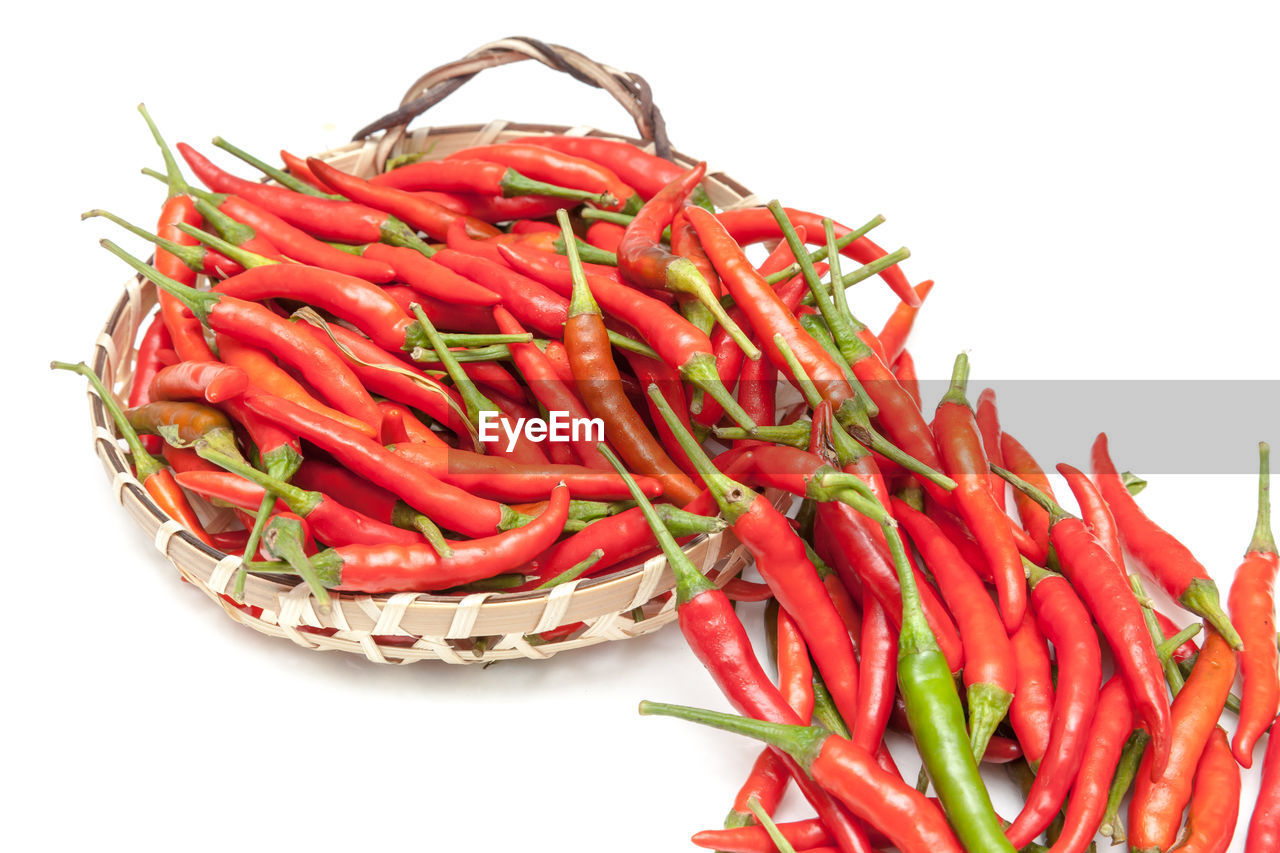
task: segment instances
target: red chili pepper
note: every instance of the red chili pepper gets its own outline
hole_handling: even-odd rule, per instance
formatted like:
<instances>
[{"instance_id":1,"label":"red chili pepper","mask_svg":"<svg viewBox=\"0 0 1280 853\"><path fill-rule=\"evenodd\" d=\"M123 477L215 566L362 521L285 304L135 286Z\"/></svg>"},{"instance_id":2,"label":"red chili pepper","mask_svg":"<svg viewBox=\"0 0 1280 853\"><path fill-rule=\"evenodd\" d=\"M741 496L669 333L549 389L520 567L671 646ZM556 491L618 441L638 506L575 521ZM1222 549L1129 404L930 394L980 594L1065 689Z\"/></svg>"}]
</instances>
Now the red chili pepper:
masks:
<instances>
[{"instance_id":1,"label":"red chili pepper","mask_svg":"<svg viewBox=\"0 0 1280 853\"><path fill-rule=\"evenodd\" d=\"M918 408L922 408L922 399L917 371L913 357L908 350L904 348L893 365L892 372L894 376L915 403Z\"/></svg>"},{"instance_id":2,"label":"red chili pepper","mask_svg":"<svg viewBox=\"0 0 1280 853\"><path fill-rule=\"evenodd\" d=\"M782 237L782 231L770 211L762 206L720 212L716 215L724 227L738 243L743 245ZM920 298L908 282L898 266L894 265L880 273L883 280L905 304L918 307ZM865 265L884 257L887 253L865 235L841 249L841 254ZM791 208L784 208L786 215L793 225L805 227L814 240L825 233L821 215ZM836 238L850 233L852 229L838 223L833 223Z\"/></svg>"},{"instance_id":3,"label":"red chili pepper","mask_svg":"<svg viewBox=\"0 0 1280 853\"><path fill-rule=\"evenodd\" d=\"M1235 830L1239 811L1241 787L1240 770L1233 756L1225 731L1219 726L1214 729L1196 766L1185 832L1180 843L1173 849L1182 853L1226 853Z\"/></svg>"},{"instance_id":4,"label":"red chili pepper","mask_svg":"<svg viewBox=\"0 0 1280 853\"><path fill-rule=\"evenodd\" d=\"M541 147L516 143L476 146L451 154L448 159L474 158L503 164L533 178L553 184L571 187L612 197L598 202L603 208L632 210L639 207L640 201L633 188L608 167L589 159Z\"/></svg>"},{"instance_id":5,"label":"red chili pepper","mask_svg":"<svg viewBox=\"0 0 1280 853\"><path fill-rule=\"evenodd\" d=\"M457 152L442 160L422 160L376 176L368 181L369 185L406 191L437 191L451 193L471 193L499 197L538 196L560 198L578 202L589 201L606 207L616 203L616 199L608 195L607 190L591 190L539 179L534 171L512 166L498 159L496 153L485 148L497 149L505 146L488 146Z\"/></svg>"},{"instance_id":6,"label":"red chili pepper","mask_svg":"<svg viewBox=\"0 0 1280 853\"><path fill-rule=\"evenodd\" d=\"M1151 747L1145 758L1154 774L1162 774L1169 762L1172 733L1172 723L1168 694L1161 674L1162 668L1139 604L1133 595L1126 575L1080 519L1068 514L1047 495L1009 472L1002 473L1018 490L1031 496L1050 514L1050 539L1064 573L1093 616L1111 648L1115 663L1130 692L1137 714L1151 736Z\"/></svg>"},{"instance_id":7,"label":"red chili pepper","mask_svg":"<svg viewBox=\"0 0 1280 853\"><path fill-rule=\"evenodd\" d=\"M1037 766L1044 756L1048 746L1052 725L1055 696L1052 668L1046 640L1040 630L1032 613L1028 611L1018 629L1010 637L1016 664L1017 682L1009 714L1009 719L1028 762Z\"/></svg>"},{"instance_id":8,"label":"red chili pepper","mask_svg":"<svg viewBox=\"0 0 1280 853\"><path fill-rule=\"evenodd\" d=\"M499 295L505 308L509 311L524 325L555 338L562 336L569 309L568 299L537 282L505 266L483 258L449 249L438 251L433 258L436 262Z\"/></svg>"},{"instance_id":9,"label":"red chili pepper","mask_svg":"<svg viewBox=\"0 0 1280 853\"><path fill-rule=\"evenodd\" d=\"M388 285L383 288L404 310L409 311L412 304L418 304L437 327L465 333L487 334L496 332L497 328L493 321L490 311L480 306L457 304L433 297L420 291L406 287Z\"/></svg>"},{"instance_id":10,"label":"red chili pepper","mask_svg":"<svg viewBox=\"0 0 1280 853\"><path fill-rule=\"evenodd\" d=\"M247 373L240 368L219 362L183 361L163 368L153 376L149 397L153 400L204 400L210 403L217 403L243 394L249 387L250 381Z\"/></svg>"},{"instance_id":11,"label":"red chili pepper","mask_svg":"<svg viewBox=\"0 0 1280 853\"><path fill-rule=\"evenodd\" d=\"M545 549L560 535L567 519L569 506L569 489L558 485L552 492L548 505L541 515L522 527L478 539L451 541L452 557L442 557L429 545L364 545L342 546L317 554L313 561L326 586L331 589L372 593L437 590L466 584L518 568L531 556Z\"/></svg>"},{"instance_id":12,"label":"red chili pepper","mask_svg":"<svg viewBox=\"0 0 1280 853\"><path fill-rule=\"evenodd\" d=\"M303 437L325 450L350 469L394 493L442 526L469 536L485 536L506 528L514 521L507 509L498 503L480 498L442 482L366 436L315 414L288 401L266 395L255 395L244 400L250 410L298 432Z\"/></svg>"},{"instance_id":13,"label":"red chili pepper","mask_svg":"<svg viewBox=\"0 0 1280 853\"><path fill-rule=\"evenodd\" d=\"M358 203L309 196L280 187L261 184L236 177L219 168L189 146L179 142L178 150L200 179L215 192L237 195L280 217L290 224L320 238L358 244L385 241L398 245L418 247L423 245L414 232L404 223L388 213Z\"/></svg>"},{"instance_id":14,"label":"red chili pepper","mask_svg":"<svg viewBox=\"0 0 1280 853\"><path fill-rule=\"evenodd\" d=\"M1169 759L1163 771L1151 771L1153 757L1149 751L1144 756L1137 775L1129 810L1129 841L1131 849L1145 853L1149 849L1167 850L1174 845L1184 810L1191 796L1195 767L1216 725L1235 676L1236 664L1232 648L1216 630L1206 627L1206 637L1196 665L1172 704L1172 734Z\"/></svg>"},{"instance_id":15,"label":"red chili pepper","mask_svg":"<svg viewBox=\"0 0 1280 853\"><path fill-rule=\"evenodd\" d=\"M588 227L585 237L587 243L593 246L616 254L618 246L625 231L623 227L613 223L601 221L596 221Z\"/></svg>"},{"instance_id":16,"label":"red chili pepper","mask_svg":"<svg viewBox=\"0 0 1280 853\"><path fill-rule=\"evenodd\" d=\"M1058 662L1058 675L1049 745L1021 811L1005 835L1015 847L1022 848L1049 825L1065 800L1083 760L1088 741L1088 731L1095 715L1101 683L1101 651L1089 614L1063 576L1035 568L1031 574L1031 606L1037 622L1054 646Z\"/></svg>"},{"instance_id":17,"label":"red chili pepper","mask_svg":"<svg viewBox=\"0 0 1280 853\"><path fill-rule=\"evenodd\" d=\"M1102 688L1086 742L1085 753L1073 782L1061 834L1050 849L1050 853L1084 853L1091 845L1102 819L1111 782L1122 751L1134 725L1131 704L1122 679L1114 676Z\"/></svg>"},{"instance_id":18,"label":"red chili pepper","mask_svg":"<svg viewBox=\"0 0 1280 853\"><path fill-rule=\"evenodd\" d=\"M1106 502L1097 488L1082 471L1064 463L1055 466L1057 470L1066 480L1080 509L1082 517L1090 531L1104 547L1118 566L1124 567L1124 557L1115 520Z\"/></svg>"},{"instance_id":19,"label":"red chili pepper","mask_svg":"<svg viewBox=\"0 0 1280 853\"><path fill-rule=\"evenodd\" d=\"M976 423L982 438L983 448L989 462L1000 467L1006 467L1000 445L1001 430L994 391L988 387L980 393L974 413ZM993 499L1002 512L1006 509L1006 496L1007 484L997 475L989 473L987 476Z\"/></svg>"},{"instance_id":20,"label":"red chili pepper","mask_svg":"<svg viewBox=\"0 0 1280 853\"><path fill-rule=\"evenodd\" d=\"M1280 848L1280 738L1269 738L1263 765L1258 798L1249 822L1245 853L1270 853Z\"/></svg>"},{"instance_id":21,"label":"red chili pepper","mask_svg":"<svg viewBox=\"0 0 1280 853\"><path fill-rule=\"evenodd\" d=\"M902 302L896 307L877 337L883 347L886 363L893 364L904 350L910 333L922 304L934 285L933 280L927 280L917 285L914 289L920 303L914 306Z\"/></svg>"},{"instance_id":22,"label":"red chili pepper","mask_svg":"<svg viewBox=\"0 0 1280 853\"><path fill-rule=\"evenodd\" d=\"M496 304L500 299L499 295L411 249L380 244L370 244L363 249L363 257L384 262L393 269L395 279L424 294L459 305L477 305L484 306Z\"/></svg>"},{"instance_id":23,"label":"red chili pepper","mask_svg":"<svg viewBox=\"0 0 1280 853\"><path fill-rule=\"evenodd\" d=\"M151 401L149 395L151 381L155 374L168 363L167 358L177 359L176 353L172 350L172 341L162 313L155 313L139 343L134 362L134 368L127 404L131 408ZM156 436L141 436L143 446L150 454L159 452L162 441Z\"/></svg>"},{"instance_id":24,"label":"red chili pepper","mask_svg":"<svg viewBox=\"0 0 1280 853\"><path fill-rule=\"evenodd\" d=\"M893 515L907 531L932 573L948 609L955 619L965 651L964 681L967 690L970 736L976 758L985 754L987 742L1006 713L1013 699L1017 681L1015 656L1009 638L992 624L999 620L999 613L982 582L942 532L924 514L895 498L892 503Z\"/></svg>"},{"instance_id":25,"label":"red chili pepper","mask_svg":"<svg viewBox=\"0 0 1280 853\"><path fill-rule=\"evenodd\" d=\"M310 158L307 163L313 173L333 190L355 201L390 215L427 234L433 239L443 240L450 225L455 222L462 223L470 236L480 239L502 233L493 226L481 220L457 214L419 196L389 187L378 186L358 177L343 172L319 159ZM375 239L361 242L377 242Z\"/></svg>"},{"instance_id":26,"label":"red chili pepper","mask_svg":"<svg viewBox=\"0 0 1280 853\"><path fill-rule=\"evenodd\" d=\"M1047 477L1036 461L1021 443L1007 432L1002 432L1000 441L1001 455L1004 459L1006 468L1026 480L1051 497L1055 496ZM1042 553L1047 553L1049 541L1049 513L1036 502L1019 491L1014 490L1014 501L1021 524ZM1123 567L1122 562L1116 562Z\"/></svg>"},{"instance_id":27,"label":"red chili pepper","mask_svg":"<svg viewBox=\"0 0 1280 853\"><path fill-rule=\"evenodd\" d=\"M890 624L887 612L874 593L864 586L862 592L862 620L859 645L859 684L860 710L852 722L852 742L871 751L881 745L884 731L893 708L896 685L897 637Z\"/></svg>"},{"instance_id":28,"label":"red chili pepper","mask_svg":"<svg viewBox=\"0 0 1280 853\"><path fill-rule=\"evenodd\" d=\"M1252 767L1252 753L1257 741L1271 724L1280 701L1280 677L1277 667L1280 662L1276 641L1274 585L1280 562L1270 524L1269 470L1269 444L1259 444L1260 463L1258 512L1254 533L1243 561L1237 569L1228 597L1228 604L1234 623L1239 625L1243 648L1240 659L1243 682L1239 720L1231 750L1242 767Z\"/></svg>"},{"instance_id":29,"label":"red chili pepper","mask_svg":"<svg viewBox=\"0 0 1280 853\"><path fill-rule=\"evenodd\" d=\"M492 224L553 216L557 210L577 207L577 202L561 199L537 196L520 196L509 198L462 193L447 193L432 191L420 191L412 194L456 213Z\"/></svg>"},{"instance_id":30,"label":"red chili pepper","mask_svg":"<svg viewBox=\"0 0 1280 853\"><path fill-rule=\"evenodd\" d=\"M974 414L965 396L969 368L967 356L962 352L956 360L950 388L939 403L934 422L943 469L959 484L953 495L959 513L976 537L994 577L1004 627L1011 634L1020 625L1026 605L1026 585L1020 556L1005 515L993 498L989 484L990 469Z\"/></svg>"},{"instance_id":31,"label":"red chili pepper","mask_svg":"<svg viewBox=\"0 0 1280 853\"><path fill-rule=\"evenodd\" d=\"M1183 544L1145 515L1125 486L1109 455L1106 436L1103 432L1095 441L1091 452L1095 480L1114 516L1125 547L1138 563L1169 595L1183 606L1204 618L1237 650L1243 646L1240 637L1220 603L1218 589L1205 568Z\"/></svg>"},{"instance_id":32,"label":"red chili pepper","mask_svg":"<svg viewBox=\"0 0 1280 853\"><path fill-rule=\"evenodd\" d=\"M248 345L226 334L214 334L221 360L227 364L236 366L247 374L252 388L261 393L268 393L284 398L324 416L340 421L349 427L374 437L377 433L373 426L330 407L315 399L305 387L279 366L265 350Z\"/></svg>"},{"instance_id":33,"label":"red chili pepper","mask_svg":"<svg viewBox=\"0 0 1280 853\"><path fill-rule=\"evenodd\" d=\"M305 158L300 157L282 149L279 153L288 171L291 175L318 190L328 193L329 191L326 185L315 176L307 165Z\"/></svg>"},{"instance_id":34,"label":"red chili pepper","mask_svg":"<svg viewBox=\"0 0 1280 853\"><path fill-rule=\"evenodd\" d=\"M311 265L358 277L374 283L385 283L394 280L396 271L390 264L369 255L360 256L339 250L311 236L270 211L237 195L231 194L212 199L218 209L237 221L248 225L268 240L272 246L289 258L299 263Z\"/></svg>"},{"instance_id":35,"label":"red chili pepper","mask_svg":"<svg viewBox=\"0 0 1280 853\"><path fill-rule=\"evenodd\" d=\"M646 203L627 227L618 250L618 268L625 281L638 287L660 291L665 290L694 297L714 316L750 358L760 358L760 352L719 304L718 297L695 263L670 251L661 242L661 231L670 224L690 194L705 174L705 163L701 163L671 183Z\"/></svg>"},{"instance_id":36,"label":"red chili pepper","mask_svg":"<svg viewBox=\"0 0 1280 853\"><path fill-rule=\"evenodd\" d=\"M772 749L766 747L758 756L745 780L735 796L733 808L726 820L726 826L747 826L755 820L748 801L754 799L767 814L774 814L791 779L785 759Z\"/></svg>"},{"instance_id":37,"label":"red chili pepper","mask_svg":"<svg viewBox=\"0 0 1280 853\"><path fill-rule=\"evenodd\" d=\"M590 137L548 135L523 137L513 140L514 144L538 146L578 157L606 167L638 192L643 199L651 198L684 171L683 167L622 141Z\"/></svg>"}]
</instances>

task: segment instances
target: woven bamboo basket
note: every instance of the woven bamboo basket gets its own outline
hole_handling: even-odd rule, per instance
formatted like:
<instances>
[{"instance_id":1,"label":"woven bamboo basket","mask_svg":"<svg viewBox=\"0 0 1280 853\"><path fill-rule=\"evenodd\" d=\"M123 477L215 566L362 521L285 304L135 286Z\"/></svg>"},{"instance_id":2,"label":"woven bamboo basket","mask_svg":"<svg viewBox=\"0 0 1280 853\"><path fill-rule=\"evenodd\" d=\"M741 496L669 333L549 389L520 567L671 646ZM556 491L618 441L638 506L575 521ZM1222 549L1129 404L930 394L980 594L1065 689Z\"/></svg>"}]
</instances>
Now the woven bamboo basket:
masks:
<instances>
[{"instance_id":1,"label":"woven bamboo basket","mask_svg":"<svg viewBox=\"0 0 1280 853\"><path fill-rule=\"evenodd\" d=\"M403 664L426 659L462 664L517 658L545 659L561 651L648 634L675 619L674 596L663 596L675 583L663 557L596 577L567 583L542 592L470 594L463 596L404 593L389 595L335 594L328 614L322 614L304 584L250 575L240 603L230 596L241 558L209 548L157 506L134 477L109 414L92 390L89 395L94 446L120 503L186 580L221 605L233 619L265 634L285 638L308 648L361 654L374 662ZM610 137L632 142L687 166L697 162L670 149L662 120L641 77L598 64L571 50L525 38L511 38L489 44L420 78L407 92L400 108L361 131L354 142L318 156L345 171L368 177L380 171L389 157L419 151L437 159L465 147L548 133ZM635 120L640 139L607 134L596 129L506 122L407 130L408 122L484 69L531 58L613 95ZM155 287L138 276L128 281L98 340L89 365L121 399L127 398L140 328L157 305ZM700 536L684 548L694 564L721 586L750 562L748 553L729 533ZM711 174L703 185L709 197L721 209L758 203L746 189L723 174ZM560 640L544 643L530 642L531 636L577 622L584 626ZM197 506L213 531L231 519L197 500ZM780 505L784 496L770 495Z\"/></svg>"}]
</instances>

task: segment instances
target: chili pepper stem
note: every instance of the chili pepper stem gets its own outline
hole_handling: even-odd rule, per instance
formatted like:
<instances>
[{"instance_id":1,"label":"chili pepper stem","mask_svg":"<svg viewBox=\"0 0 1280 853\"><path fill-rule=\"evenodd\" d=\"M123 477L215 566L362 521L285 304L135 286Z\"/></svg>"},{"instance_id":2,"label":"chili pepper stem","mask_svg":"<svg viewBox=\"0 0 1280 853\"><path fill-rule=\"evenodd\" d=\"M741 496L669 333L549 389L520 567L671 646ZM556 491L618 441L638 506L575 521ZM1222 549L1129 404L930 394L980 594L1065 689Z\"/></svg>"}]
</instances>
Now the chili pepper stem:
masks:
<instances>
[{"instance_id":1,"label":"chili pepper stem","mask_svg":"<svg viewBox=\"0 0 1280 853\"><path fill-rule=\"evenodd\" d=\"M676 597L678 607L703 593L714 589L714 584L695 568L693 563L683 552L657 514L649 500L643 493L617 457L605 443L601 442L597 446L600 452L623 479L651 529L665 556L676 579Z\"/></svg>"},{"instance_id":2,"label":"chili pepper stem","mask_svg":"<svg viewBox=\"0 0 1280 853\"><path fill-rule=\"evenodd\" d=\"M708 353L699 353L680 366L680 373L687 380L693 383L718 403L734 422L748 431L755 429L757 425L722 383L716 370L714 356Z\"/></svg>"},{"instance_id":3,"label":"chili pepper stem","mask_svg":"<svg viewBox=\"0 0 1280 853\"><path fill-rule=\"evenodd\" d=\"M164 161L166 174L162 177L169 188L169 198L189 192L190 188L183 177L181 170L170 148L161 135L144 104L139 103L137 107L161 152Z\"/></svg>"},{"instance_id":4,"label":"chili pepper stem","mask_svg":"<svg viewBox=\"0 0 1280 853\"><path fill-rule=\"evenodd\" d=\"M225 255L247 269L280 263L279 262L242 248L227 241L218 236L185 223L179 223L175 226L181 231L193 237L201 243Z\"/></svg>"},{"instance_id":5,"label":"chili pepper stem","mask_svg":"<svg viewBox=\"0 0 1280 853\"><path fill-rule=\"evenodd\" d=\"M169 277L129 254L111 241L104 239L99 244L123 260L146 278L178 300L194 314L203 323L207 321L208 313L218 301L217 295L196 290Z\"/></svg>"},{"instance_id":6,"label":"chili pepper stem","mask_svg":"<svg viewBox=\"0 0 1280 853\"><path fill-rule=\"evenodd\" d=\"M336 200L345 200L344 196L322 192L285 171L272 166L228 142L219 136L215 136L211 141L213 145L228 152L249 165L254 167L279 184L295 192L315 197Z\"/></svg>"},{"instance_id":7,"label":"chili pepper stem","mask_svg":"<svg viewBox=\"0 0 1280 853\"><path fill-rule=\"evenodd\" d=\"M809 767L821 752L822 746L829 734L820 728L796 726L768 722L699 708L655 702L644 700L639 703L639 714L647 716L668 716L742 735L764 742L789 754L803 767Z\"/></svg>"},{"instance_id":8,"label":"chili pepper stem","mask_svg":"<svg viewBox=\"0 0 1280 853\"><path fill-rule=\"evenodd\" d=\"M504 197L510 197L526 195L536 195L580 201L589 201L602 207L611 207L618 201L608 193L596 193L552 184L532 179L524 175L512 168L508 168L504 173L499 185Z\"/></svg>"},{"instance_id":9,"label":"chili pepper stem","mask_svg":"<svg viewBox=\"0 0 1280 853\"><path fill-rule=\"evenodd\" d=\"M685 258L678 258L669 264L666 270L667 288L678 293L687 293L693 296L710 311L718 323L749 359L758 360L763 354L751 339L728 314L694 263Z\"/></svg>"},{"instance_id":10,"label":"chili pepper stem","mask_svg":"<svg viewBox=\"0 0 1280 853\"><path fill-rule=\"evenodd\" d=\"M871 425L864 412L857 412L857 401L849 400L842 404L836 415L837 419L859 443L892 461L909 471L948 491L954 490L957 486L956 481L945 474L921 462L889 441Z\"/></svg>"},{"instance_id":11,"label":"chili pepper stem","mask_svg":"<svg viewBox=\"0 0 1280 853\"><path fill-rule=\"evenodd\" d=\"M1188 610L1203 617L1219 632L1232 648L1238 651L1243 648L1243 642L1221 605L1219 591L1212 579L1194 578L1178 598L1179 604Z\"/></svg>"},{"instance_id":12,"label":"chili pepper stem","mask_svg":"<svg viewBox=\"0 0 1280 853\"><path fill-rule=\"evenodd\" d=\"M720 507L728 522L732 524L748 511L756 496L754 492L721 473L689 433L686 426L680 422L656 385L650 385L645 391L671 430L673 437L692 463Z\"/></svg>"},{"instance_id":13,"label":"chili pepper stem","mask_svg":"<svg viewBox=\"0 0 1280 853\"><path fill-rule=\"evenodd\" d=\"M785 838L771 817L765 810L756 796L752 795L747 801L748 808L764 828L776 847L779 853L796 853L795 849Z\"/></svg>"},{"instance_id":14,"label":"chili pepper stem","mask_svg":"<svg viewBox=\"0 0 1280 853\"><path fill-rule=\"evenodd\" d=\"M1260 441L1259 446L1260 465L1259 469L1258 510L1254 533L1247 551L1276 554L1277 548L1270 524L1270 488L1269 443Z\"/></svg>"},{"instance_id":15,"label":"chili pepper stem","mask_svg":"<svg viewBox=\"0 0 1280 853\"><path fill-rule=\"evenodd\" d=\"M143 229L107 211L100 209L94 209L81 214L81 220L98 217L105 218L119 226L177 257L184 264L194 270L202 269L202 258L203 252L199 247L179 244Z\"/></svg>"},{"instance_id":16,"label":"chili pepper stem","mask_svg":"<svg viewBox=\"0 0 1280 853\"><path fill-rule=\"evenodd\" d=\"M302 530L301 523L293 519L277 518L269 523L263 535L263 542L269 552L284 559L302 578L314 595L322 615L327 615L331 610L331 599L328 590L321 581L302 546Z\"/></svg>"},{"instance_id":17,"label":"chili pepper stem","mask_svg":"<svg viewBox=\"0 0 1280 853\"><path fill-rule=\"evenodd\" d=\"M135 476L140 482L144 482L165 466L145 450L135 430L130 426L123 410L101 380L84 362L72 363L56 361L51 361L51 369L65 370L79 374L88 381L104 406L120 429L122 435L128 445L135 470Z\"/></svg>"},{"instance_id":18,"label":"chili pepper stem","mask_svg":"<svg viewBox=\"0 0 1280 853\"><path fill-rule=\"evenodd\" d=\"M321 500L319 493L307 491L272 477L256 469L240 456L227 454L203 442L197 442L194 448L200 457L263 487L271 496L281 498L295 514L304 517L314 510Z\"/></svg>"},{"instance_id":19,"label":"chili pepper stem","mask_svg":"<svg viewBox=\"0 0 1280 853\"><path fill-rule=\"evenodd\" d=\"M1146 731L1139 729L1131 734L1122 751L1113 779L1099 828L1099 833L1112 839L1113 845L1124 842L1128 837L1123 823L1119 818L1121 803L1133 782L1150 737Z\"/></svg>"},{"instance_id":20,"label":"chili pepper stem","mask_svg":"<svg viewBox=\"0 0 1280 853\"><path fill-rule=\"evenodd\" d=\"M535 589L547 589L575 580L603 557L604 549L595 549L585 558L560 574L553 577L536 587Z\"/></svg>"}]
</instances>

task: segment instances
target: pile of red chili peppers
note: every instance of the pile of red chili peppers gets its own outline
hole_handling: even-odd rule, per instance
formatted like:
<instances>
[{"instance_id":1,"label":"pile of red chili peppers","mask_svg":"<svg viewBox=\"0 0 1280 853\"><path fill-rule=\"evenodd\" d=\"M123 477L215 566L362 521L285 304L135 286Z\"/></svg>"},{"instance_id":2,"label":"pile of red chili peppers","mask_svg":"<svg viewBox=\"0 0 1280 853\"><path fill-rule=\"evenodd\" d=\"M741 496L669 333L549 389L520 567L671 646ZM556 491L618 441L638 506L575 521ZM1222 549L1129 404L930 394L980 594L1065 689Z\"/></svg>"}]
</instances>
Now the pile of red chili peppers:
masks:
<instances>
[{"instance_id":1,"label":"pile of red chili peppers","mask_svg":"<svg viewBox=\"0 0 1280 853\"><path fill-rule=\"evenodd\" d=\"M215 139L273 181L238 178L187 145L176 146L197 188L142 109L163 158L166 194L154 233L96 210L154 245L153 265L102 242L160 289L160 307L141 336L126 408L82 365L55 363L93 381L128 444L137 476L157 503L209 546L244 557L245 572L297 575L327 607L329 592L536 590L630 566L661 550L672 565L680 630L739 715L644 702L642 712L681 717L754 737L765 744L720 827L696 833L694 844L719 851L908 851L1088 850L1099 832L1138 851L1226 851L1238 820L1241 773L1266 739L1261 795L1248 822L1248 853L1280 850L1280 749L1267 736L1280 704L1273 588L1278 564L1269 518L1267 445L1261 445L1259 508L1253 536L1224 603L1203 565L1140 508L1100 434L1092 448L1092 475L1059 464L1080 515L1060 506L1042 466L1001 424L992 391L969 400L967 357L957 357L950 387L931 414L923 409L907 338L932 282L911 285L899 265L908 252L885 253L868 235L882 219L854 228L781 204L716 212L699 189L706 164L687 169L617 140L546 135L465 149L441 159L407 157L369 179L281 151L283 170ZM738 579L718 589L680 551L689 538L727 527L752 553L761 582ZM878 334L853 315L845 290L877 275L901 300ZM1026 794L1018 814L996 815L978 766L1003 763ZM768 601L771 678L735 610L736 601ZM923 761L920 780L904 779L883 741L889 727L912 737ZM604 428L552 442L520 427L552 413ZM1134 569L1203 621L1185 629L1154 609ZM235 510L240 528L206 531L189 495ZM771 817L793 779L816 816L778 824ZM760 494L766 488L792 493L798 511L790 518ZM583 628L573 623L530 639L551 642Z\"/></svg>"}]
</instances>

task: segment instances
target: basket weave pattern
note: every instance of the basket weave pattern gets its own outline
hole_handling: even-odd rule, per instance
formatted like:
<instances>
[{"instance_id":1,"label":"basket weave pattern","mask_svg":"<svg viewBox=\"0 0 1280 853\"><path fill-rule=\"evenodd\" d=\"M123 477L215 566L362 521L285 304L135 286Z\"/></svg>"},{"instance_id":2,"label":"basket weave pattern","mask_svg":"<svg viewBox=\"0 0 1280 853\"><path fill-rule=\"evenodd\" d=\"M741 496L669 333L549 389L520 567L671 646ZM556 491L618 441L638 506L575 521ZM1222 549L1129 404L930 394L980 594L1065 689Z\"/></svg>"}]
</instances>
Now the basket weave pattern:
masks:
<instances>
[{"instance_id":1,"label":"basket weave pattern","mask_svg":"<svg viewBox=\"0 0 1280 853\"><path fill-rule=\"evenodd\" d=\"M89 393L94 446L120 503L188 581L220 604L232 618L265 634L286 638L307 648L358 653L377 663L408 663L429 658L464 664L514 658L544 659L564 650L647 634L675 619L674 596L662 597L675 583L661 555L632 568L567 583L542 592L469 594L463 597L409 593L377 596L335 593L331 610L322 615L306 586L250 575L241 605L230 597L241 558L211 549L158 509L134 476L110 417L92 389ZM157 304L155 287L138 276L129 280L96 344L90 365L108 387L127 397L139 329ZM463 148L542 133L606 136L589 128L492 122L488 124L419 129L403 136L390 153L428 152L433 159ZM695 565L721 586L737 575L750 559L744 548L727 532L695 538L685 549ZM371 176L379 159L379 139L351 143L320 156L338 168L357 175ZM723 209L758 203L750 193L726 176L715 173L703 183L710 199ZM530 643L528 636L580 621L586 626L558 642ZM691 159L674 153L675 161L692 166ZM210 523L213 530L221 520L214 513Z\"/></svg>"}]
</instances>

